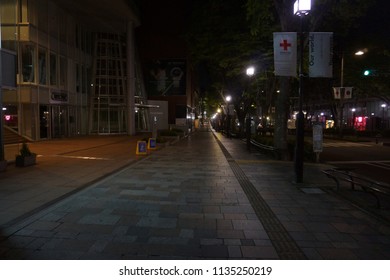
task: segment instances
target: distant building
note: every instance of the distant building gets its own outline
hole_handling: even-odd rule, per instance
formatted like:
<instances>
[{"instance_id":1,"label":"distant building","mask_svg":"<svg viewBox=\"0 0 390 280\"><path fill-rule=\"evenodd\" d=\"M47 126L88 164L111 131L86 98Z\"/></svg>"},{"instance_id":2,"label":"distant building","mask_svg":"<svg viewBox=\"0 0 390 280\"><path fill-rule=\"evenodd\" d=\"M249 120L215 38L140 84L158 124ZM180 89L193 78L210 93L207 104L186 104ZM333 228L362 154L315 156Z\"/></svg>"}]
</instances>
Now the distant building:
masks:
<instances>
[{"instance_id":1,"label":"distant building","mask_svg":"<svg viewBox=\"0 0 390 280\"><path fill-rule=\"evenodd\" d=\"M93 134L113 134L120 133L132 135L141 130L150 130L147 100L135 46L134 30L140 23L137 8L131 0L102 0L98 1L82 0L0 0L1 47L9 53L16 55L16 67L9 61L3 61L3 72L16 71L16 87L3 86L1 91L2 95L4 121L5 127L33 140L48 139Z\"/></svg>"},{"instance_id":2,"label":"distant building","mask_svg":"<svg viewBox=\"0 0 390 280\"><path fill-rule=\"evenodd\" d=\"M140 5L143 12L142 17L143 21L141 26L136 31L137 41L140 45L139 53L142 63L142 71L149 102L157 103L168 104L168 123L169 127L179 127L183 129L193 129L195 119L199 114L199 100L195 85L195 80L193 68L188 54L187 43L184 38L189 14L191 11L187 1L177 0L170 0L168 5L166 1L141 0ZM159 116L152 116L159 119Z\"/></svg>"}]
</instances>

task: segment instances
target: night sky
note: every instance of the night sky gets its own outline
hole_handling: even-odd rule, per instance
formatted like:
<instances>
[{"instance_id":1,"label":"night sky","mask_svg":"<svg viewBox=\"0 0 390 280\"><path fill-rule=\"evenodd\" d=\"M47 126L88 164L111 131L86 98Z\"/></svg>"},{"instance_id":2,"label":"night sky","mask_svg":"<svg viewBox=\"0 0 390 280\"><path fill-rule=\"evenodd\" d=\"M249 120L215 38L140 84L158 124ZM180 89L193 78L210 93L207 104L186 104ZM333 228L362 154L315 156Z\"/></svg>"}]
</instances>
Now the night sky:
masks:
<instances>
[{"instance_id":1,"label":"night sky","mask_svg":"<svg viewBox=\"0 0 390 280\"><path fill-rule=\"evenodd\" d=\"M202 1L180 0L140 0L141 21L141 25L136 29L137 41L143 66L159 59L184 59L187 57L186 44L182 36L185 31L191 12L191 5L197 5ZM369 48L371 54L364 56L367 60L374 52L382 54L390 48L390 33L389 29L390 25L390 0L378 0L376 4L368 11L366 15L357 21L354 28L348 33L348 37L342 40L341 48L345 49L349 48L354 50L358 49ZM335 34L335 39L338 37L337 30L332 30ZM350 1L352 10L353 1ZM315 1L312 8L315 9Z\"/></svg>"},{"instance_id":2,"label":"night sky","mask_svg":"<svg viewBox=\"0 0 390 280\"><path fill-rule=\"evenodd\" d=\"M187 14L186 10L188 6L185 1L181 0L160 1L152 0L142 0L140 4L141 16L141 26L137 28L137 32L138 40L141 56L145 59L172 58L185 58L186 54L185 47L185 42L181 35L184 33Z\"/></svg>"}]
</instances>

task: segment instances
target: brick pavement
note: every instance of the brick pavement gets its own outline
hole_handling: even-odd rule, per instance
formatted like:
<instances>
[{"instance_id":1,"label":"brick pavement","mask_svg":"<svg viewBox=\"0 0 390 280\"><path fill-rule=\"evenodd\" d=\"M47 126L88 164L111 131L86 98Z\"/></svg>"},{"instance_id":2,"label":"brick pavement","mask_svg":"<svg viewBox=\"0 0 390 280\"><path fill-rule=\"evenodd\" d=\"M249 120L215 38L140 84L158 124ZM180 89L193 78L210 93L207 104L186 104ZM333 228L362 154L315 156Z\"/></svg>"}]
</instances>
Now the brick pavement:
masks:
<instances>
[{"instance_id":1,"label":"brick pavement","mask_svg":"<svg viewBox=\"0 0 390 280\"><path fill-rule=\"evenodd\" d=\"M294 185L292 163L272 160L256 153L248 153L245 149L245 144L238 140L224 138L219 134L208 131L199 131L173 145L166 147L138 160L122 151L131 149L120 144L119 137L115 144L106 137L100 145L73 147L63 154L73 157L43 156L37 166L23 170L23 176L13 169L0 176L0 192L5 203L4 194L25 198L16 208L22 208L32 198L42 194L24 195L39 186L50 188L51 183L56 183L53 189L69 188L74 192L53 203L46 204L56 195L46 197L42 207L34 211L29 208L20 219L15 213L11 221L3 218L0 256L4 259L388 259L390 255L390 226L325 190L334 184L319 172L325 165L305 164L304 184ZM104 159L87 161L83 166L75 164L79 156ZM14 208L10 205L1 207L1 216L7 215ZM12 194L11 188L21 183L26 185ZM49 161L56 157L59 170ZM70 181L65 174L74 174ZM48 153L58 155L59 151Z\"/></svg>"}]
</instances>

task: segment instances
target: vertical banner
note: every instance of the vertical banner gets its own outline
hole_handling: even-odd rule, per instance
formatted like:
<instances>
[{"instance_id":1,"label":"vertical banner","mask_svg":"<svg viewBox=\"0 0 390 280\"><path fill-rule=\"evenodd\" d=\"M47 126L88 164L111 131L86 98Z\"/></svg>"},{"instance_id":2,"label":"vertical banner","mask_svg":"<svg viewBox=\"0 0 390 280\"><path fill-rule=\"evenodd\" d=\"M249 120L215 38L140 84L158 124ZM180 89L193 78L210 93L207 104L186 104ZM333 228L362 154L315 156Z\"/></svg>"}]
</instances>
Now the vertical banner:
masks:
<instances>
[{"instance_id":1,"label":"vertical banner","mask_svg":"<svg viewBox=\"0 0 390 280\"><path fill-rule=\"evenodd\" d=\"M333 70L333 32L310 32L309 35L309 77L320 77L331 78Z\"/></svg>"},{"instance_id":2,"label":"vertical banner","mask_svg":"<svg viewBox=\"0 0 390 280\"><path fill-rule=\"evenodd\" d=\"M293 32L279 32L273 33L274 45L274 60L275 76L291 76L296 77L297 73L297 33Z\"/></svg>"}]
</instances>

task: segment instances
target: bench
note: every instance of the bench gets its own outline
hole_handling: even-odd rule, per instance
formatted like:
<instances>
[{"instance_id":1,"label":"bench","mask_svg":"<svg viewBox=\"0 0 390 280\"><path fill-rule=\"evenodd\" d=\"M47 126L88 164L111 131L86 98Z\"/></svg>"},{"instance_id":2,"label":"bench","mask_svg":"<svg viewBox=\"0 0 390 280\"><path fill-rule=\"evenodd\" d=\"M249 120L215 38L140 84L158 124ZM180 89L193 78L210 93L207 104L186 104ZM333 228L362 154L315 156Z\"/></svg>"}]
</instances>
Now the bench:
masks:
<instances>
[{"instance_id":1,"label":"bench","mask_svg":"<svg viewBox=\"0 0 390 280\"><path fill-rule=\"evenodd\" d=\"M390 196L390 186L384 183L378 182L365 177L359 175L353 172L354 168L334 168L321 171L328 177L332 179L336 182L336 190L340 189L343 182L348 184L352 190L356 190L356 187L360 187L363 191L368 193L373 196L376 200L376 204L378 208L381 208L380 200L379 195Z\"/></svg>"}]
</instances>

